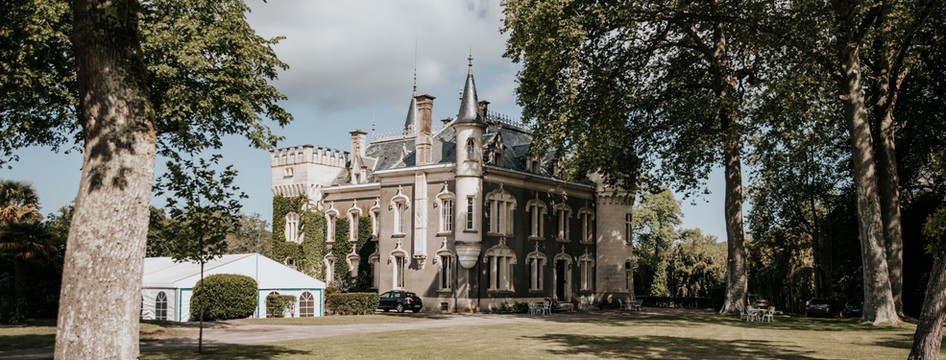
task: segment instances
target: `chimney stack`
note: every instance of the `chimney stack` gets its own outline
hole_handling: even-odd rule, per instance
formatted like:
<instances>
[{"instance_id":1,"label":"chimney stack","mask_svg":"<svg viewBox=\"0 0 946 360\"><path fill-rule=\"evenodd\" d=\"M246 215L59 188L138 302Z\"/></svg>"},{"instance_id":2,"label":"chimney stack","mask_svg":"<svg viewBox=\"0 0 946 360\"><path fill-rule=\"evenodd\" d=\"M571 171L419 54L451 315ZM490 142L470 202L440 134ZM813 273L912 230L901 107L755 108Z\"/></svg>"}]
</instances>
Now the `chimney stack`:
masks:
<instances>
[{"instance_id":1,"label":"chimney stack","mask_svg":"<svg viewBox=\"0 0 946 360\"><path fill-rule=\"evenodd\" d=\"M416 165L430 164L432 161L432 109L434 96L427 94L414 96L416 103L418 117L416 127Z\"/></svg>"},{"instance_id":2,"label":"chimney stack","mask_svg":"<svg viewBox=\"0 0 946 360\"><path fill-rule=\"evenodd\" d=\"M367 132L358 129L350 132L351 136L351 151L352 155L357 155L361 157L365 157L366 138Z\"/></svg>"}]
</instances>

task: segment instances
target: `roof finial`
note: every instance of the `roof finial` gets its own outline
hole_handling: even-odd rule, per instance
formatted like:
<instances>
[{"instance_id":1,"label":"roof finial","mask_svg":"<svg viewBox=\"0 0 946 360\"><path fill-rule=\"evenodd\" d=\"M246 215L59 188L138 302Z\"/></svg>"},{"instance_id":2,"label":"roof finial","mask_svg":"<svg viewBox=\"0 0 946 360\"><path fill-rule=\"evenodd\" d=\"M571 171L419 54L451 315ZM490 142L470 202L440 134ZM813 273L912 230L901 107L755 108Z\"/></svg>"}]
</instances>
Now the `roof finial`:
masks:
<instances>
[{"instance_id":1,"label":"roof finial","mask_svg":"<svg viewBox=\"0 0 946 360\"><path fill-rule=\"evenodd\" d=\"M416 95L417 85L417 41L415 38L415 45L414 64L413 85L412 96Z\"/></svg>"},{"instance_id":2,"label":"roof finial","mask_svg":"<svg viewBox=\"0 0 946 360\"><path fill-rule=\"evenodd\" d=\"M468 59L468 66L471 67L472 67L472 63L473 59L472 54L472 46L470 46L469 54Z\"/></svg>"}]
</instances>

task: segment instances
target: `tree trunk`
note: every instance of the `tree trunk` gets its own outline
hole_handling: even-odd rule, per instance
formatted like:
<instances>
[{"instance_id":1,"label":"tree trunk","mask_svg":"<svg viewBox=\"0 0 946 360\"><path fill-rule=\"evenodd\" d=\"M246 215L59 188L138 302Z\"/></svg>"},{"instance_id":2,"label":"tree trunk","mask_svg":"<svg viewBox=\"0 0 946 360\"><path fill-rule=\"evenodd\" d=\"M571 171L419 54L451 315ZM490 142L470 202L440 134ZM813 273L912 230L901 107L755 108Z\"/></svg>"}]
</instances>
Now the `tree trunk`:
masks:
<instances>
[{"instance_id":1,"label":"tree trunk","mask_svg":"<svg viewBox=\"0 0 946 360\"><path fill-rule=\"evenodd\" d=\"M725 215L726 221L728 261L727 270L727 284L725 300L720 314L738 314L742 312L746 304L746 300L748 283L746 269L746 258L744 229L743 225L742 208L743 197L742 190L741 160L738 141L738 136L734 135L726 141L725 158L726 163L725 170Z\"/></svg>"},{"instance_id":2,"label":"tree trunk","mask_svg":"<svg viewBox=\"0 0 946 360\"><path fill-rule=\"evenodd\" d=\"M81 177L65 254L55 350L56 359L133 359L139 356L140 291L155 159L156 139L146 71L143 63L137 29L140 4L132 0L115 0L111 2L76 0L73 5L74 27L73 39L80 101L78 111L85 143Z\"/></svg>"},{"instance_id":3,"label":"tree trunk","mask_svg":"<svg viewBox=\"0 0 946 360\"><path fill-rule=\"evenodd\" d=\"M856 41L843 40L838 43L839 77L839 89L850 136L857 202L858 224L862 258L864 299L863 320L879 324L898 324L900 320L897 315L891 290L886 255L876 170L870 129L861 82L861 72L859 54L859 46Z\"/></svg>"},{"instance_id":4,"label":"tree trunk","mask_svg":"<svg viewBox=\"0 0 946 360\"><path fill-rule=\"evenodd\" d=\"M914 337L913 346L908 359L939 359L944 321L946 314L946 247L941 246L935 257L931 270L923 305L918 321Z\"/></svg>"}]
</instances>

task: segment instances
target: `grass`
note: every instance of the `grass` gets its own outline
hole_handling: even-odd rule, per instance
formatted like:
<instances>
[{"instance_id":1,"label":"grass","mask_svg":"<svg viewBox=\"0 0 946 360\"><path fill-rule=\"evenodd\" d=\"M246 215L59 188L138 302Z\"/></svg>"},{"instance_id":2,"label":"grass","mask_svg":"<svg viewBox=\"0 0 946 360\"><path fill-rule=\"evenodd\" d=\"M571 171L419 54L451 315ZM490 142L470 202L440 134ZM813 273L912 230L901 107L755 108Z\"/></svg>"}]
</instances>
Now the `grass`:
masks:
<instances>
[{"instance_id":1,"label":"grass","mask_svg":"<svg viewBox=\"0 0 946 360\"><path fill-rule=\"evenodd\" d=\"M368 324L379 323L403 323L427 320L439 317L435 315L417 314L414 316L391 316L378 314L376 315L346 316L333 316L298 318L275 318L253 319L235 320L236 323L275 325L302 325L309 326L332 325Z\"/></svg>"},{"instance_id":2,"label":"grass","mask_svg":"<svg viewBox=\"0 0 946 360\"><path fill-rule=\"evenodd\" d=\"M612 358L635 359L853 359L859 360L905 358L909 352L915 327L911 323L895 327L876 327L842 319L777 318L775 323L750 323L709 314L644 316L613 312L613 316L581 316L555 315L537 323L516 323L341 336L240 346L213 347L205 349L200 359L250 359L263 358L286 359L335 358L357 359L396 358L414 359L477 358L528 359L562 357L586 359ZM154 353L142 353L142 359L179 359L198 358L192 348Z\"/></svg>"},{"instance_id":3,"label":"grass","mask_svg":"<svg viewBox=\"0 0 946 360\"><path fill-rule=\"evenodd\" d=\"M708 313L661 311L634 313L612 311L580 315L556 314L550 317L528 317L539 321L520 322L489 321L485 325L348 335L247 345L207 347L199 357L193 347L142 353L141 359L257 359L261 358L288 359L336 358L356 359L397 358L411 359L478 358L526 359L560 357L586 359L614 358L627 359L851 359L859 360L905 358L909 351L915 326L908 323L894 327L875 327L847 319L817 319L801 317L778 317L774 323L750 323ZM232 321L226 326L243 324L262 325L336 325L410 323L443 318L437 315L389 316L380 315L338 316L303 319L265 319ZM20 349L53 345L55 327L43 326L0 327L0 350ZM144 322L141 326L142 339L191 335L197 329L191 324ZM507 315L512 318L525 315Z\"/></svg>"}]
</instances>

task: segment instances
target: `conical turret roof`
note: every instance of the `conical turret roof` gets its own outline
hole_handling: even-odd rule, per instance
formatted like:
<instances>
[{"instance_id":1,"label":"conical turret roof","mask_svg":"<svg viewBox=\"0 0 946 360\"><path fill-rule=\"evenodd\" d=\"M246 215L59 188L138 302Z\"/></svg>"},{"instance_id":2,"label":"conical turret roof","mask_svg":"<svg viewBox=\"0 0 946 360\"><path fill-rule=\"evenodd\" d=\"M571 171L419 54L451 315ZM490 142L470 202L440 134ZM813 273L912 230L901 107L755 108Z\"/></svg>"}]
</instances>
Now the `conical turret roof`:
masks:
<instances>
[{"instance_id":1,"label":"conical turret roof","mask_svg":"<svg viewBox=\"0 0 946 360\"><path fill-rule=\"evenodd\" d=\"M406 119L404 125L404 134L410 134L416 126L417 110L416 101L414 97L412 96L409 107Z\"/></svg>"},{"instance_id":2,"label":"conical turret roof","mask_svg":"<svg viewBox=\"0 0 946 360\"><path fill-rule=\"evenodd\" d=\"M457 117L456 123L485 123L479 113L478 99L472 69L472 56L468 58L469 62L469 66L468 73L461 98L459 111Z\"/></svg>"}]
</instances>

